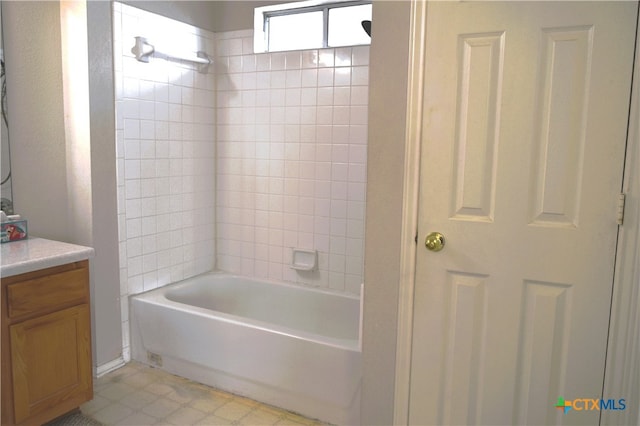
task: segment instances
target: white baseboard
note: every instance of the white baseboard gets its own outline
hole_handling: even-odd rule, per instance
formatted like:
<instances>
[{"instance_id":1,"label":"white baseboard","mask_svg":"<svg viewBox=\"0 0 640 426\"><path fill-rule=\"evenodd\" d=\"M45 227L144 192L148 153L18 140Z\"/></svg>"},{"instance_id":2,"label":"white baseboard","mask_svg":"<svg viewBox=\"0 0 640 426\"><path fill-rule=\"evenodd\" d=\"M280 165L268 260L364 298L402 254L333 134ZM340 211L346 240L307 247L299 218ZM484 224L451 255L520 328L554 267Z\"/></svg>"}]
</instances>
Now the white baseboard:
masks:
<instances>
[{"instance_id":1,"label":"white baseboard","mask_svg":"<svg viewBox=\"0 0 640 426\"><path fill-rule=\"evenodd\" d=\"M101 377L106 374L117 369L122 367L126 364L124 358L121 356L116 359L96 367L95 376L97 378Z\"/></svg>"}]
</instances>

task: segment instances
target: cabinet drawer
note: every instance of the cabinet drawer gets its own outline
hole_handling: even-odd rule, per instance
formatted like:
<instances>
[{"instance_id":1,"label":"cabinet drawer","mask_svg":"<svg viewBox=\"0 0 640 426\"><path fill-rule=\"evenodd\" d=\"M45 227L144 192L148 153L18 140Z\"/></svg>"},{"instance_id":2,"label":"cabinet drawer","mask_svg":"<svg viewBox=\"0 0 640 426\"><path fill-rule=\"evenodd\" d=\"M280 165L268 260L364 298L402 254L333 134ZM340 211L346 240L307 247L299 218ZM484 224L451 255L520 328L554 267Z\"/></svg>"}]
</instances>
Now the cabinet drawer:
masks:
<instances>
[{"instance_id":1,"label":"cabinet drawer","mask_svg":"<svg viewBox=\"0 0 640 426\"><path fill-rule=\"evenodd\" d=\"M32 314L42 311L51 311L77 303L88 302L88 288L89 272L87 268L81 268L7 285L7 305L9 318Z\"/></svg>"}]
</instances>

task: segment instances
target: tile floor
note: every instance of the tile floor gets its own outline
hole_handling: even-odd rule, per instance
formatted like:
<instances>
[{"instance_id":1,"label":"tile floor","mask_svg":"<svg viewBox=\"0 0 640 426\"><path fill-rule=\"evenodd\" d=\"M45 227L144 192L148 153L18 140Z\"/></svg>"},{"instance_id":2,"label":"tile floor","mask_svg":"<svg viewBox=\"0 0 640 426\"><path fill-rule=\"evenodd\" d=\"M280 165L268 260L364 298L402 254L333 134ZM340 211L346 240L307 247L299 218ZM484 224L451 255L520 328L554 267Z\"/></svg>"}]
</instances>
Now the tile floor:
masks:
<instances>
[{"instance_id":1,"label":"tile floor","mask_svg":"<svg viewBox=\"0 0 640 426\"><path fill-rule=\"evenodd\" d=\"M81 411L86 415L106 425L257 425L309 425L318 426L326 424L287 411L260 403L253 400L220 391L136 362L132 362L94 381L94 399L81 406Z\"/></svg>"}]
</instances>

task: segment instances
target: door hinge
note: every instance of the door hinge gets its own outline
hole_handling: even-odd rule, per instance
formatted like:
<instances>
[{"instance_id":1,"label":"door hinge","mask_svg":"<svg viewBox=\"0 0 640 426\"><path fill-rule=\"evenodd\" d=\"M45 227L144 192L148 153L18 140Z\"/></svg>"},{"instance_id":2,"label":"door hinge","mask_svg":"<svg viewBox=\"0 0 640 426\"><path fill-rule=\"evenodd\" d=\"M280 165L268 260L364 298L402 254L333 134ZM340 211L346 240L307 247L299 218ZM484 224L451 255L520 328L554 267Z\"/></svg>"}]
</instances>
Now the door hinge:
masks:
<instances>
[{"instance_id":1,"label":"door hinge","mask_svg":"<svg viewBox=\"0 0 640 426\"><path fill-rule=\"evenodd\" d=\"M625 206L626 194L624 193L620 193L618 198L617 207L617 224L619 225L623 225L624 217Z\"/></svg>"}]
</instances>

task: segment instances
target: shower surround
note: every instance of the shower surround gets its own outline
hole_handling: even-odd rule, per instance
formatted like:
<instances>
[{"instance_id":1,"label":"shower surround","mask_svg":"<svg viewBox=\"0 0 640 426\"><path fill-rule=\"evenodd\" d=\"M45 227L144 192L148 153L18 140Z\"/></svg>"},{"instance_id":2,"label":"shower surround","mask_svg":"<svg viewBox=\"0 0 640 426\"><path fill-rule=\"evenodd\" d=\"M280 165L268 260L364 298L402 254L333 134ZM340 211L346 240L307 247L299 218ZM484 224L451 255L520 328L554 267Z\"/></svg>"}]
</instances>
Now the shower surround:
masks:
<instances>
[{"instance_id":1,"label":"shower surround","mask_svg":"<svg viewBox=\"0 0 640 426\"><path fill-rule=\"evenodd\" d=\"M128 297L216 269L240 275L310 285L359 295L363 274L369 46L253 54L253 30L214 33L132 7L114 2L114 62L116 94L119 238L120 244L120 278L124 361L130 360L129 315ZM196 64L153 57L149 63L137 62L131 51L136 36L145 36L150 44L185 55L203 51L214 60L207 73L198 73ZM318 250L318 269L301 273L290 268L292 248Z\"/></svg>"},{"instance_id":2,"label":"shower surround","mask_svg":"<svg viewBox=\"0 0 640 426\"><path fill-rule=\"evenodd\" d=\"M257 54L253 54L253 31L217 33L216 70L217 74L217 268L246 276L313 285L358 294L363 280L363 265L369 46ZM292 248L318 250L318 270L311 272L298 272L290 268Z\"/></svg>"},{"instance_id":3,"label":"shower surround","mask_svg":"<svg viewBox=\"0 0 640 426\"><path fill-rule=\"evenodd\" d=\"M123 323L123 359L130 360L128 296L159 287L209 271L215 266L215 74L211 70L208 74L198 73L196 64L185 62L154 58L148 63L138 62L131 51L137 35L146 37L149 43L165 50L195 55L199 49L214 57L215 34L167 18L114 2L114 67L115 71L118 203L120 254L120 286Z\"/></svg>"}]
</instances>

